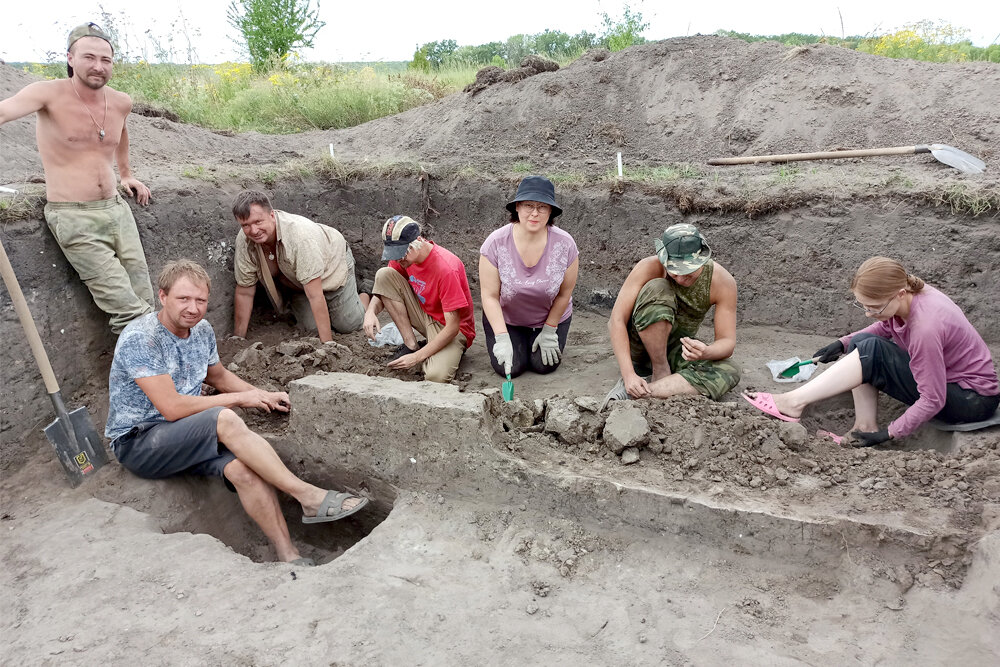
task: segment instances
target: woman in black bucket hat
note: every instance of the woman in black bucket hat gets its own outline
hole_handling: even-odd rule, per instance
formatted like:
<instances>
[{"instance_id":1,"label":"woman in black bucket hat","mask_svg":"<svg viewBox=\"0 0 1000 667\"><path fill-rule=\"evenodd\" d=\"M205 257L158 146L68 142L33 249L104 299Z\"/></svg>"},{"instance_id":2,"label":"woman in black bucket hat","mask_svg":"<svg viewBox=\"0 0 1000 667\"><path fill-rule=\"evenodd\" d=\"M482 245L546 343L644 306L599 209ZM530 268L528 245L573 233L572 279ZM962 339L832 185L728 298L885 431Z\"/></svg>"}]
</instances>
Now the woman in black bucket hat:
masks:
<instances>
[{"instance_id":1,"label":"woman in black bucket hat","mask_svg":"<svg viewBox=\"0 0 1000 667\"><path fill-rule=\"evenodd\" d=\"M505 206L510 213L510 223L492 233L482 245L479 268L483 323L492 366L498 374L516 377L529 368L539 373L551 373L560 363L572 317L572 293L578 275L578 251L572 235L552 225L563 209L556 202L553 184L542 176L527 176L520 182L515 197Z\"/></svg>"}]
</instances>

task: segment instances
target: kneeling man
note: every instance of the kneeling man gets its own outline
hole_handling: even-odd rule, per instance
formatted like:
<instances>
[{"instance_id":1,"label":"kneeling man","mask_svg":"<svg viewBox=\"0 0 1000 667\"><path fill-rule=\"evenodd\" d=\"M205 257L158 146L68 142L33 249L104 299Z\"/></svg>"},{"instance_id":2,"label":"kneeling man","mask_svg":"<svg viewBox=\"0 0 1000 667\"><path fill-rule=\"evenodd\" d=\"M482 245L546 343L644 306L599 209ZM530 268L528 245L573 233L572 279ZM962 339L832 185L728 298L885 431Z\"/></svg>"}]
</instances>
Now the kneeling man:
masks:
<instances>
[{"instance_id":1,"label":"kneeling man","mask_svg":"<svg viewBox=\"0 0 1000 667\"><path fill-rule=\"evenodd\" d=\"M740 369L729 360L736 346L737 282L725 268L711 260L711 249L694 225L682 223L667 228L655 245L657 253L638 262L629 275L618 295L608 324L613 351L622 376L605 399L601 409L610 401L649 397L663 398L679 394L701 394L717 400L740 381ZM694 338L707 312L714 305L715 338L710 345Z\"/></svg>"},{"instance_id":2,"label":"kneeling man","mask_svg":"<svg viewBox=\"0 0 1000 667\"><path fill-rule=\"evenodd\" d=\"M236 283L233 335L246 337L257 284L262 281L274 307L280 312L284 310L284 301L279 286L291 291L290 307L299 325L306 330L316 330L321 342L332 341L332 332L345 333L358 330L362 324L365 310L357 290L353 255L344 237L338 230L300 216L273 209L268 196L262 192L247 190L237 195L232 206L233 214L241 228L236 237L234 267Z\"/></svg>"},{"instance_id":3,"label":"kneeling man","mask_svg":"<svg viewBox=\"0 0 1000 667\"><path fill-rule=\"evenodd\" d=\"M302 505L304 523L330 522L350 515L368 504L367 498L325 490L303 481L290 472L267 441L250 430L231 408L238 407L288 412L290 405L287 393L262 391L239 378L220 364L214 331L205 319L211 279L200 265L183 259L165 266L158 279L160 310L133 321L123 330L116 347L109 380L110 403L106 431L113 452L124 467L142 478L159 479L183 473L221 477L229 488L236 491L245 510L272 542L281 561L311 566L311 560L302 558L292 542L275 493L275 487L294 497ZM203 381L221 393L203 397L201 390Z\"/></svg>"},{"instance_id":4,"label":"kneeling man","mask_svg":"<svg viewBox=\"0 0 1000 667\"><path fill-rule=\"evenodd\" d=\"M400 371L421 365L426 380L445 383L454 378L464 353L476 336L472 297L464 264L456 255L421 236L420 224L408 217L397 215L385 222L382 233L384 245L382 260L389 260L389 265L377 271L371 300L364 316L364 331L372 340L380 329L378 315L383 309L387 311L400 332L404 343L387 367ZM417 343L413 328L426 337L428 343L421 348Z\"/></svg>"}]
</instances>

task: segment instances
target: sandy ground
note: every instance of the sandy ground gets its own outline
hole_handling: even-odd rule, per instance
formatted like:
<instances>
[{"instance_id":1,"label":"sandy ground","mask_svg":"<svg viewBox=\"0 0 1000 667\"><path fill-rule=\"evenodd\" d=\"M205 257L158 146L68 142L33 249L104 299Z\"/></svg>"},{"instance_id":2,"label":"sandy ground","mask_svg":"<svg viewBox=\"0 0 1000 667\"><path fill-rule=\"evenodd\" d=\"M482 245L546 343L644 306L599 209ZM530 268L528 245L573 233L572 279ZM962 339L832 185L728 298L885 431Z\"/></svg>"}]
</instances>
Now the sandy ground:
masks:
<instances>
[{"instance_id":1,"label":"sandy ground","mask_svg":"<svg viewBox=\"0 0 1000 667\"><path fill-rule=\"evenodd\" d=\"M965 441L977 456L919 451L853 452L814 437L781 454L778 466L792 470L790 486L751 483L754 476L767 479L767 465L710 455L690 466L700 450L692 435L722 414L746 425L747 433L774 436L781 427L738 404L735 397L716 405L699 398L644 402L648 420L668 450L643 447L639 464L625 467L594 438L583 446L569 445L548 433L516 428L493 446L523 462L544 484L558 489L571 480L607 480L634 495L637 508L659 501L682 510L680 518L667 513L643 526L599 519L583 495L555 491L563 506L552 509L527 497L521 504L497 503L489 492L457 486L443 491L367 486L377 505L360 516L322 527L302 527L293 502L283 504L294 538L322 566L305 570L271 562L274 553L221 484L205 480L143 481L112 463L79 489L69 490L40 436L37 454L17 473L0 482L5 507L2 588L8 601L4 653L12 664L90 664L140 659L153 664L441 664L585 663L674 664L788 664L853 663L992 664L1000 650L996 635L1000 460L995 442ZM520 401L604 393L617 372L607 352L604 312L578 310L563 368L549 376L526 374L515 382ZM746 326L738 348L747 386L774 387L764 363L778 347L783 354L808 353L825 338ZM251 342L223 344L226 363L262 338L261 360L244 367L255 380L279 388L286 373L278 346L299 345L298 364L314 355L309 339L293 339L285 325L272 323L251 328ZM460 378L465 391L496 389L500 379L487 368L485 347L479 339L463 361ZM336 337L351 370L376 374L387 351L371 347L358 335ZM288 455L287 417L247 414L248 420ZM938 473L959 460L985 470L965 495ZM839 399L818 407L806 425L832 428L844 419L845 403ZM827 525L841 531L825 541L805 537ZM682 509L704 513L693 526ZM741 451L762 454L752 439ZM889 481L888 488L873 489L872 479ZM935 444L951 447L939 433ZM99 416L106 406L89 404ZM911 475L905 461L918 461Z\"/></svg>"},{"instance_id":2,"label":"sandy ground","mask_svg":"<svg viewBox=\"0 0 1000 667\"><path fill-rule=\"evenodd\" d=\"M308 570L275 563L272 549L218 482L195 479L144 482L111 463L80 488L69 489L37 425L49 409L5 294L0 312L4 335L0 530L4 527L0 656L5 664L378 665L415 664L998 664L1000 650L1000 439L997 429L953 437L927 428L898 446L873 452L842 449L815 435L816 429L844 430L852 420L847 396L813 406L799 427L785 427L743 406L739 390L776 388L763 362L813 353L834 335L862 325L843 298L843 279L869 253L887 247L953 297L985 335L997 360L1000 326L991 306L1000 291L996 212L955 214L949 203L956 192L996 197L998 171L963 176L927 155L708 170L708 157L945 142L994 162L1000 154L1000 67L987 64L936 65L878 58L823 45L795 49L708 36L664 41L468 93L356 128L283 137L220 134L155 117L129 118L133 166L154 189L154 206L135 212L153 271L174 256L193 256L208 266L216 285L209 317L220 335L222 358L256 383L277 388L317 371L418 378L384 371L387 350L371 348L358 334L324 347L259 314L248 343L227 342L232 289L230 197L243 186L261 186L259 173L323 155L332 142L346 169L370 170L365 179L312 177L267 185L295 211L332 218L354 247L360 279L371 279L381 219L401 211L420 214L435 238L470 262L487 232L501 222L501 207L525 169L563 176L564 224L586 254L568 353L557 374L517 378L515 404L491 408L498 432L455 444L450 483L394 485L326 461L318 471L287 416L245 414L297 473L321 483L352 485L375 501L368 510L335 525L302 526L295 503L282 502L294 540L322 566ZM684 220L706 229L741 288L738 358L744 381L718 405L698 398L617 405L615 415L639 414L650 431L623 451L605 434L609 417L592 411L616 378L605 327L607 302L659 229ZM69 380L68 404L86 405L100 429L107 414L106 380L113 343L37 214L0 229L60 376ZM1 183L43 183L31 118L1 128ZM623 185L605 177L621 150L629 167L691 166L698 173L688 181ZM466 393L499 389L480 336L464 360L456 384ZM500 461L517 474L467 482L469 462ZM6 97L34 79L0 65L0 96ZM399 174L378 165L405 162L417 165ZM183 176L193 164L203 168L204 178ZM885 418L901 406L884 401ZM362 450L363 441L332 444Z\"/></svg>"}]
</instances>

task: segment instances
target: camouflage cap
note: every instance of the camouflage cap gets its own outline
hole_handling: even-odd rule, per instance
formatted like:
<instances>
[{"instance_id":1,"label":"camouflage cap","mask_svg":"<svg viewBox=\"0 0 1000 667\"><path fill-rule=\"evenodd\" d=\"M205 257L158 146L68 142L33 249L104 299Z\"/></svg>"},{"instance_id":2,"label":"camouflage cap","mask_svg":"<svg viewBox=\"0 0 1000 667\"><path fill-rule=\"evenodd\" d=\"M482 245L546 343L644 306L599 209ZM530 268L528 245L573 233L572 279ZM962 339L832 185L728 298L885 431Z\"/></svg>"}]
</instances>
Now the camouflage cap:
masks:
<instances>
[{"instance_id":1,"label":"camouflage cap","mask_svg":"<svg viewBox=\"0 0 1000 667\"><path fill-rule=\"evenodd\" d=\"M78 26L70 32L67 41L67 51L69 51L75 42L84 37L90 36L99 38L105 40L112 48L114 52L114 47L109 36L97 24L90 22Z\"/></svg>"},{"instance_id":2,"label":"camouflage cap","mask_svg":"<svg viewBox=\"0 0 1000 667\"><path fill-rule=\"evenodd\" d=\"M686 275L692 273L708 262L711 257L711 250L704 238L694 225L687 223L680 223L669 227L665 230L660 238L655 240L655 247L659 259L669 273L677 275Z\"/></svg>"}]
</instances>

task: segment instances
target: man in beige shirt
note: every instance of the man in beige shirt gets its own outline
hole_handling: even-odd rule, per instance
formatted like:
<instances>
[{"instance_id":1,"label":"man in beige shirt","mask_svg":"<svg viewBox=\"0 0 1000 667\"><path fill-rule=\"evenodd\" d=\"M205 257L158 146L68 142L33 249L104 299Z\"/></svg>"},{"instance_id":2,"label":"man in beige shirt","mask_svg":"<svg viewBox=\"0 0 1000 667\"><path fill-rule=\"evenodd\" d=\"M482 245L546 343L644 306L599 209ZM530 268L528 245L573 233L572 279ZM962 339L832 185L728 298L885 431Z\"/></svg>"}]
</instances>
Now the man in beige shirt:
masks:
<instances>
[{"instance_id":1,"label":"man in beige shirt","mask_svg":"<svg viewBox=\"0 0 1000 667\"><path fill-rule=\"evenodd\" d=\"M150 200L150 190L132 175L129 160L129 136L125 121L133 106L129 96L106 85L112 76L114 51L109 37L94 23L74 27L67 40L67 79L31 83L11 97L0 102L0 125L33 113L37 115L37 143L45 174L47 204L44 209L45 220L61 249L88 288L99 308L109 315L111 330L117 334L131 321L151 311L154 297L141 242L131 210L119 194L114 168L116 162L121 186L144 207Z\"/></svg>"},{"instance_id":2,"label":"man in beige shirt","mask_svg":"<svg viewBox=\"0 0 1000 667\"><path fill-rule=\"evenodd\" d=\"M247 190L238 194L233 203L233 214L241 228L236 237L234 265L236 284L233 336L246 337L257 284L262 281L274 307L280 312L285 310L282 287L291 292L290 307L299 325L308 330L316 330L322 342L332 341L332 332L345 333L361 329L365 308L358 293L354 271L354 259L346 240L338 230L297 215L274 209L267 195L258 191Z\"/></svg>"}]
</instances>

